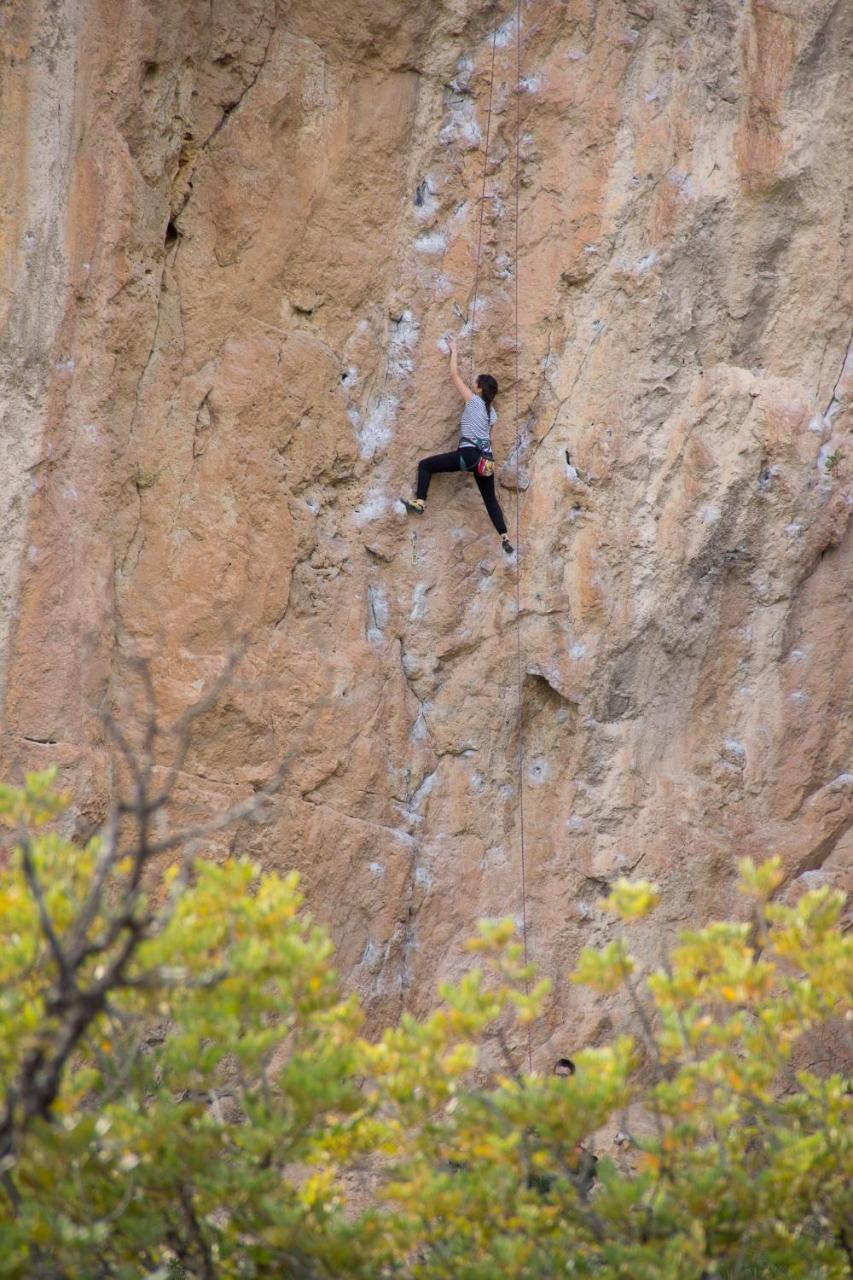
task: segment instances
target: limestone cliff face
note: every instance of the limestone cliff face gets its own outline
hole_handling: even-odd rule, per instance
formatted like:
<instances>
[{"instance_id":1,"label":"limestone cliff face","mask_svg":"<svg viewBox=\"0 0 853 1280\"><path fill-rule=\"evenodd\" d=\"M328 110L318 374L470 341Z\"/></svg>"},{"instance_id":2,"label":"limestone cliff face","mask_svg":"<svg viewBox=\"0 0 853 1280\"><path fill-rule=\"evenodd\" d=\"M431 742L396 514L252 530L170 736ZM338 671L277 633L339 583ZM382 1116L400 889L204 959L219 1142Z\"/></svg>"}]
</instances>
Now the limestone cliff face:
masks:
<instances>
[{"instance_id":1,"label":"limestone cliff face","mask_svg":"<svg viewBox=\"0 0 853 1280\"><path fill-rule=\"evenodd\" d=\"M513 8L456 0L185 0L34 0L2 8L3 387L0 589L5 767L59 763L90 817L103 806L110 782L96 711L104 699L121 705L130 650L153 654L158 692L168 710L187 704L242 631L249 637L242 681L204 722L181 788L186 812L203 812L259 782L293 751L280 819L237 840L271 865L300 868L312 910L334 930L340 965L378 1019L430 1003L436 978L457 973L477 917L520 913L516 621L521 633L527 908L531 957L556 981L548 1025L537 1030L537 1057L595 1039L613 1011L578 996L564 980L581 946L608 934L597 901L608 879L631 868L662 881L669 927L733 910L736 857L779 850L793 891L808 879L840 877L853 849L851 584L853 251L849 230L853 5L837 0L524 0L520 155L520 597L470 480L439 478L425 520L406 519L394 498L410 487L416 458L455 442L459 409L438 341L471 306L493 29L498 28L474 365L499 377L501 499L515 522L513 375L515 32Z\"/></svg>"}]
</instances>

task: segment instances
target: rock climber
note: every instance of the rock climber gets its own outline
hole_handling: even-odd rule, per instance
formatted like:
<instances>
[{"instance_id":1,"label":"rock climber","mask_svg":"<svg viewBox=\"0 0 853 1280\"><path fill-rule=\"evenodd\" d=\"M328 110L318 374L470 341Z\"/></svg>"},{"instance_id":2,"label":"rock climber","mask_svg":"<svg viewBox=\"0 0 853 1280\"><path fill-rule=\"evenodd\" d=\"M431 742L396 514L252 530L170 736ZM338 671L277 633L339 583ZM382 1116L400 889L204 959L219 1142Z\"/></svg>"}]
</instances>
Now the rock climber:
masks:
<instances>
[{"instance_id":1,"label":"rock climber","mask_svg":"<svg viewBox=\"0 0 853 1280\"><path fill-rule=\"evenodd\" d=\"M580 1141L576 1143L575 1150L579 1157L579 1165L578 1170L584 1195L596 1178L596 1170L599 1159ZM553 1075L559 1078L567 1079L573 1077L576 1073L575 1063L569 1057L560 1057L555 1063L552 1070Z\"/></svg>"},{"instance_id":2,"label":"rock climber","mask_svg":"<svg viewBox=\"0 0 853 1280\"><path fill-rule=\"evenodd\" d=\"M479 374L476 380L476 391L468 387L458 372L458 351L456 339L449 337L451 379L465 402L462 414L459 446L453 451L421 458L418 465L416 497L401 499L409 512L419 515L424 513L430 480L433 474L443 472L472 472L492 522L500 537L502 549L510 556L514 549L507 536L507 525L495 492L494 463L491 447L491 432L498 417L492 403L499 389L496 379L491 374Z\"/></svg>"},{"instance_id":3,"label":"rock climber","mask_svg":"<svg viewBox=\"0 0 853 1280\"><path fill-rule=\"evenodd\" d=\"M582 1199L586 1198L597 1177L596 1170L599 1159L580 1141L575 1144L572 1157L566 1165L565 1170ZM536 1171L530 1171L527 1176L526 1187L544 1196L550 1193L556 1182L556 1176ZM568 1080L576 1075L576 1066L572 1059L562 1056L553 1065L552 1074L559 1079ZM531 1137L536 1137L536 1130L530 1130Z\"/></svg>"}]
</instances>

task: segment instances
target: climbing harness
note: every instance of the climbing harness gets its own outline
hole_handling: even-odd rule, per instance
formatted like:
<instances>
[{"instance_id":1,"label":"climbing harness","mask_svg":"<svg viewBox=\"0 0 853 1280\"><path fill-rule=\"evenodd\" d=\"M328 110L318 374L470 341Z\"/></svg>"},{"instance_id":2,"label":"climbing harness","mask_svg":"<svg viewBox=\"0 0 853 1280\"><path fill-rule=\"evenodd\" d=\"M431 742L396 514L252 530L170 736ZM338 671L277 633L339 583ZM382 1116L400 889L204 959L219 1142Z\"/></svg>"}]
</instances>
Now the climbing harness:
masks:
<instances>
[{"instance_id":1,"label":"climbing harness","mask_svg":"<svg viewBox=\"0 0 853 1280\"><path fill-rule=\"evenodd\" d=\"M515 13L516 38L515 57L516 83L515 87L514 224L514 382L515 484L516 499L515 508L516 563L515 568L517 691L518 789L520 848L520 879L523 957L525 966L528 962L528 937L524 795L523 675L520 624L521 612L520 465L520 387L519 269L520 161L520 120L522 15L521 0L516 0ZM496 16L492 40L487 117L484 150L474 285L470 316L471 330L471 381L474 377L474 342L476 334L476 316L481 268L482 242L490 140L498 23ZM527 1047L528 1069L532 1074L533 1064L531 1028L527 1025ZM493 474L494 464L490 448L488 458L481 456L477 464L478 472L481 464L490 465L490 469L479 474Z\"/></svg>"},{"instance_id":2,"label":"climbing harness","mask_svg":"<svg viewBox=\"0 0 853 1280\"><path fill-rule=\"evenodd\" d=\"M461 439L459 447L459 469L465 471L471 471L482 476L491 476L494 472L494 459L490 440L486 438L475 437ZM477 458L469 464L465 459L462 450L467 449L477 450Z\"/></svg>"},{"instance_id":3,"label":"climbing harness","mask_svg":"<svg viewBox=\"0 0 853 1280\"><path fill-rule=\"evenodd\" d=\"M460 441L459 465L460 469L473 471L479 476L491 476L494 472L494 458L491 445L491 430L492 422L491 409L487 406L484 410L484 422L487 432L485 436L475 435L463 436ZM462 450L466 448L476 450L476 459L470 464L464 459Z\"/></svg>"}]
</instances>

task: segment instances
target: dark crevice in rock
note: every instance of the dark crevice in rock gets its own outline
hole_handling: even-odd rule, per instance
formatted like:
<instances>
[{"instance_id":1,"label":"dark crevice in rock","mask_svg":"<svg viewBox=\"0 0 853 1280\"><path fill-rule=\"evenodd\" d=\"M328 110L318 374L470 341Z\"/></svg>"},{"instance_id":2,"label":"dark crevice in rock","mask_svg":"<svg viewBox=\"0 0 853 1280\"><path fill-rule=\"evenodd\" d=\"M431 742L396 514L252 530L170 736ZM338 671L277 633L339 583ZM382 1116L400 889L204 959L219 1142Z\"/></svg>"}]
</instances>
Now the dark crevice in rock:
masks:
<instances>
[{"instance_id":1,"label":"dark crevice in rock","mask_svg":"<svg viewBox=\"0 0 853 1280\"><path fill-rule=\"evenodd\" d=\"M853 827L853 814L844 821L797 864L791 875L790 879L795 879L809 871L818 870L824 866L842 839Z\"/></svg>"},{"instance_id":2,"label":"dark crevice in rock","mask_svg":"<svg viewBox=\"0 0 853 1280\"><path fill-rule=\"evenodd\" d=\"M270 27L266 44L261 59L255 66L253 74L236 99L225 105L222 115L218 122L202 145L202 149L209 147L231 117L239 108L245 98L256 83L265 65L276 29L276 25L274 21Z\"/></svg>"},{"instance_id":3,"label":"dark crevice in rock","mask_svg":"<svg viewBox=\"0 0 853 1280\"><path fill-rule=\"evenodd\" d=\"M257 81L266 63L273 38L277 29L275 20L270 25L267 39L261 59L253 66L253 73L236 98L225 104L220 118L207 137L200 141L192 162L187 157L188 145L192 140L191 135L185 134L182 146L183 160L181 167L186 163L191 163L192 167L186 178L186 186L177 206L173 211L172 220L176 222L186 208L193 194L193 181L198 161L238 109ZM237 60L233 54L227 53L213 60L213 65L227 68Z\"/></svg>"},{"instance_id":4,"label":"dark crevice in rock","mask_svg":"<svg viewBox=\"0 0 853 1280\"><path fill-rule=\"evenodd\" d=\"M524 677L526 693L533 694L534 700L557 707L569 704L573 704L574 700L562 691L544 672L528 669Z\"/></svg>"},{"instance_id":5,"label":"dark crevice in rock","mask_svg":"<svg viewBox=\"0 0 853 1280\"><path fill-rule=\"evenodd\" d=\"M832 393L826 407L823 411L823 416L825 420L837 402L836 393L844 375L853 342L853 333L846 346L838 376L833 387Z\"/></svg>"}]
</instances>

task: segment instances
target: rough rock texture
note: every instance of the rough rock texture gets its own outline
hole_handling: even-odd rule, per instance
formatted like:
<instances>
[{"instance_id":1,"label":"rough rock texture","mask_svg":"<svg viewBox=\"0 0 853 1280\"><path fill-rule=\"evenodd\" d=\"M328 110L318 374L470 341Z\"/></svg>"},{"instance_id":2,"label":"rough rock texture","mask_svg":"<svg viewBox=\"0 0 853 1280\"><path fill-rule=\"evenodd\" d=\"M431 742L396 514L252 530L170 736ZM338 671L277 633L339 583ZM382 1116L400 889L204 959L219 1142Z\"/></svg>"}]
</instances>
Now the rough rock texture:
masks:
<instances>
[{"instance_id":1,"label":"rough rock texture","mask_svg":"<svg viewBox=\"0 0 853 1280\"><path fill-rule=\"evenodd\" d=\"M393 500L410 486L416 455L453 445L459 409L438 340L471 307L494 20L498 25L475 360L499 378L501 498L514 521L513 374L515 31L511 8L460 0L185 0L37 0L1 5L3 289L0 590L5 768L59 763L89 820L103 809L110 782L97 708L123 704L130 652L151 653L159 696L169 711L187 705L242 631L249 637L242 681L203 723L181 787L186 813L204 813L269 776L282 754L295 753L279 820L237 834L267 864L300 867L311 906L337 937L340 965L379 1021L431 1003L436 978L458 974L477 917L521 913L515 564L504 562L471 481L441 476L423 521L408 520ZM841 875L853 849L851 585L853 252L849 232L853 5L838 0L524 0L520 152L521 639L527 913L531 956L556 982L547 1025L536 1028L536 1062L597 1038L615 1015L564 981L580 947L608 936L597 899L612 876L631 868L662 881L667 928L736 909L736 857L779 850L789 871L785 892ZM643 944L657 956L659 927Z\"/></svg>"}]
</instances>

